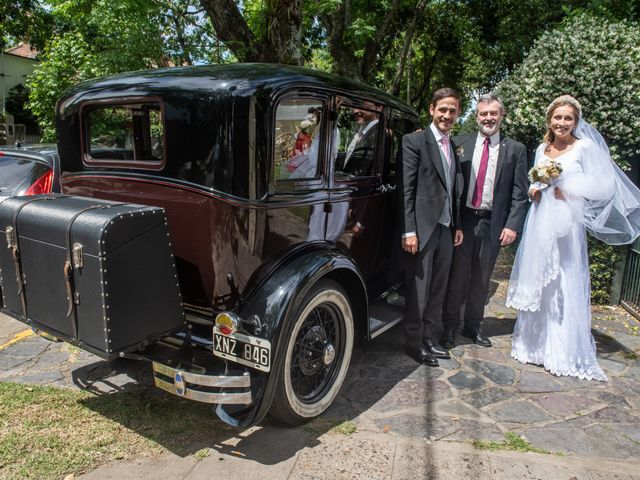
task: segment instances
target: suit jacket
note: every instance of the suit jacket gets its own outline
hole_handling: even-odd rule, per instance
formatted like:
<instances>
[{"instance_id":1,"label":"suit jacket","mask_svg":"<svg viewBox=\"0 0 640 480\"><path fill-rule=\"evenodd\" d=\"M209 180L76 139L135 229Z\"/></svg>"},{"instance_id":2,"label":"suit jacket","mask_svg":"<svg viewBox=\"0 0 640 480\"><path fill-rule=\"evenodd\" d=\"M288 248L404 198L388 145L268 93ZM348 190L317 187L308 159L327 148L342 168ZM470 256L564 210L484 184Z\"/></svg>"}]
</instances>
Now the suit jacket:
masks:
<instances>
[{"instance_id":1,"label":"suit jacket","mask_svg":"<svg viewBox=\"0 0 640 480\"><path fill-rule=\"evenodd\" d=\"M493 191L493 202L491 220L491 239L494 244L499 245L499 239L502 229L506 227L517 232L521 232L529 205L527 193L528 188L527 167L527 153L524 145L501 134ZM465 187L462 194L462 207L466 205L471 174L473 155L478 133L456 136L453 141L458 151Z\"/></svg>"},{"instance_id":2,"label":"suit jacket","mask_svg":"<svg viewBox=\"0 0 640 480\"><path fill-rule=\"evenodd\" d=\"M378 123L366 131L363 137L356 143L353 151L348 160L345 166L346 154L339 157L336 163L336 170L352 175L359 176L367 176L371 175L373 165L375 161L377 133L378 131Z\"/></svg>"},{"instance_id":3,"label":"suit jacket","mask_svg":"<svg viewBox=\"0 0 640 480\"><path fill-rule=\"evenodd\" d=\"M401 202L403 210L402 233L417 232L420 249L424 248L439 221L441 213L447 201L451 202L451 209L452 225L456 228L461 228L460 211L460 200L464 184L459 160L455 152L455 146L451 143L451 149L455 163L455 174L452 180L452 194L450 199L447 189L446 178L439 146L430 128L428 127L420 131L404 135L402 139L402 152L403 156L400 189Z\"/></svg>"}]
</instances>

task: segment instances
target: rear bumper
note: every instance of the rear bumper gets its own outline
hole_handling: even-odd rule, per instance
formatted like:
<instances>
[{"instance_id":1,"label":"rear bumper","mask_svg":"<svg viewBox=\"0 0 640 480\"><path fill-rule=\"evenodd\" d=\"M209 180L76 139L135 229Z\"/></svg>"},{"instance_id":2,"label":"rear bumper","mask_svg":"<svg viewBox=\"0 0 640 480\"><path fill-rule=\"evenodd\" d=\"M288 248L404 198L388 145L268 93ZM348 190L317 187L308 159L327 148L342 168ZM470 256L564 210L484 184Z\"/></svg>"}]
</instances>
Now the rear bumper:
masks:
<instances>
[{"instance_id":1,"label":"rear bumper","mask_svg":"<svg viewBox=\"0 0 640 480\"><path fill-rule=\"evenodd\" d=\"M179 370L154 361L153 366L154 382L156 386L172 394L195 401L214 404L234 405L248 405L252 403L251 384L251 379L248 371L240 375L231 376L227 375L205 375Z\"/></svg>"}]
</instances>

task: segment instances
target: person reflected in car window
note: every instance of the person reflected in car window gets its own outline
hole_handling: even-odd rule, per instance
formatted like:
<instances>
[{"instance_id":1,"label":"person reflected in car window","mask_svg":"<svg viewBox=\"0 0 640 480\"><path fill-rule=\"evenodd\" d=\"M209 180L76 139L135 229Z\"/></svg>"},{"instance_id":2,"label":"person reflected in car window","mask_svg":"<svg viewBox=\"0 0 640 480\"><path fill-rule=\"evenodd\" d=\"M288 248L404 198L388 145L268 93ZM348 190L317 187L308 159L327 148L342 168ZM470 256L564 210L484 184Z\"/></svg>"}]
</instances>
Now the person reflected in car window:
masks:
<instances>
[{"instance_id":1,"label":"person reflected in car window","mask_svg":"<svg viewBox=\"0 0 640 480\"><path fill-rule=\"evenodd\" d=\"M287 168L292 174L288 177L292 179L299 178L314 178L317 173L321 132L320 124L321 118L321 108L310 108L309 113L301 123L301 131L313 132L309 133L310 143L298 153L294 153L298 148L299 135L297 139L293 157L287 163Z\"/></svg>"},{"instance_id":2,"label":"person reflected in car window","mask_svg":"<svg viewBox=\"0 0 640 480\"><path fill-rule=\"evenodd\" d=\"M352 116L357 128L347 147L343 160L337 166L336 171L346 175L363 176L370 176L375 157L377 134L377 125L379 121L379 114L372 110L361 108L352 108ZM375 108L369 101L364 104Z\"/></svg>"}]
</instances>

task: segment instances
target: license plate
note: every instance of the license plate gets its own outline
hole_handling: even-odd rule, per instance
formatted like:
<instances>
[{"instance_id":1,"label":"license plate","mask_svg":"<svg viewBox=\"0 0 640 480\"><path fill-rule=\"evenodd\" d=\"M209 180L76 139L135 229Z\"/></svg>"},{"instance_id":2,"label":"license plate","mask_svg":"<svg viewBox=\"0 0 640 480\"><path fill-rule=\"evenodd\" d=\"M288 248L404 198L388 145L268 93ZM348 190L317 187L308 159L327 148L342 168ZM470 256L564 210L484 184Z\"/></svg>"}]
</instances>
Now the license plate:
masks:
<instances>
[{"instance_id":1,"label":"license plate","mask_svg":"<svg viewBox=\"0 0 640 480\"><path fill-rule=\"evenodd\" d=\"M217 326L214 326L213 335L214 344L213 347L213 352L215 356L238 363L266 372L270 372L270 358L271 346L269 341L236 332L230 335L224 335L219 332Z\"/></svg>"}]
</instances>

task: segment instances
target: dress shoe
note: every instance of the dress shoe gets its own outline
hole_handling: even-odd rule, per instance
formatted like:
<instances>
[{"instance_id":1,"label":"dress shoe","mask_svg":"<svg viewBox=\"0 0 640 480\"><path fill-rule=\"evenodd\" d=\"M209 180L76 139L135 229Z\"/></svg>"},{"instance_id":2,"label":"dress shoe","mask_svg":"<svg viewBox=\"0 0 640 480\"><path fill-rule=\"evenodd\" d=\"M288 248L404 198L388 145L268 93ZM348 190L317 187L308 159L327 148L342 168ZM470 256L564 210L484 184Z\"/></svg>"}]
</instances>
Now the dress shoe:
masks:
<instances>
[{"instance_id":1,"label":"dress shoe","mask_svg":"<svg viewBox=\"0 0 640 480\"><path fill-rule=\"evenodd\" d=\"M491 347L492 344L488 337L480 330L476 331L463 330L462 335L470 339L477 345L485 347Z\"/></svg>"},{"instance_id":2,"label":"dress shoe","mask_svg":"<svg viewBox=\"0 0 640 480\"><path fill-rule=\"evenodd\" d=\"M437 358L445 359L449 359L450 355L448 351L437 347L431 338L426 338L423 340L423 344L427 351Z\"/></svg>"},{"instance_id":3,"label":"dress shoe","mask_svg":"<svg viewBox=\"0 0 640 480\"><path fill-rule=\"evenodd\" d=\"M419 363L435 367L439 366L438 362L434 355L429 352L425 347L421 346L414 346L416 347L409 346L406 351L409 356Z\"/></svg>"},{"instance_id":4,"label":"dress shoe","mask_svg":"<svg viewBox=\"0 0 640 480\"><path fill-rule=\"evenodd\" d=\"M454 348L455 346L455 335L453 331L451 330L445 330L440 340L440 345L444 348L448 350Z\"/></svg>"}]
</instances>

